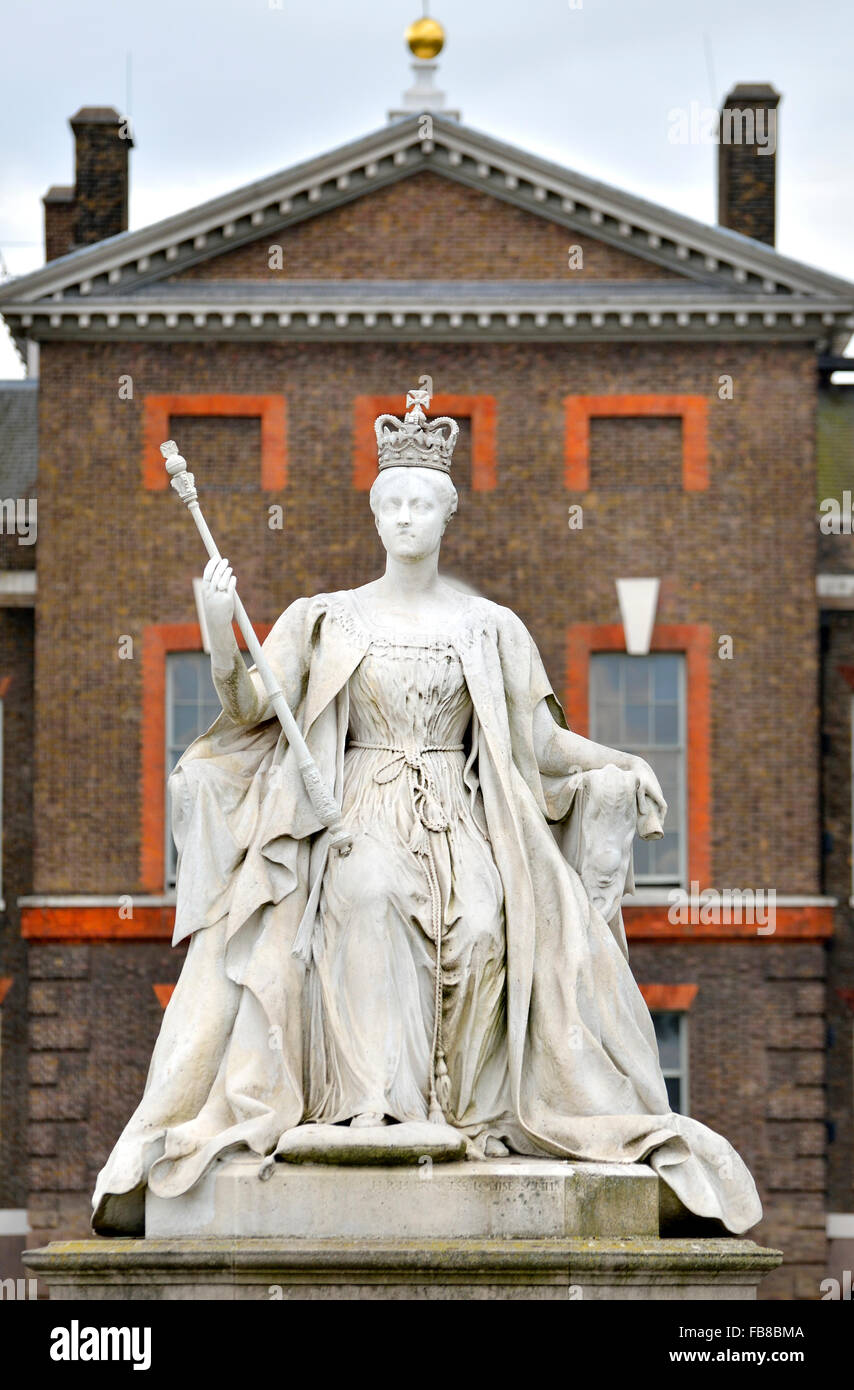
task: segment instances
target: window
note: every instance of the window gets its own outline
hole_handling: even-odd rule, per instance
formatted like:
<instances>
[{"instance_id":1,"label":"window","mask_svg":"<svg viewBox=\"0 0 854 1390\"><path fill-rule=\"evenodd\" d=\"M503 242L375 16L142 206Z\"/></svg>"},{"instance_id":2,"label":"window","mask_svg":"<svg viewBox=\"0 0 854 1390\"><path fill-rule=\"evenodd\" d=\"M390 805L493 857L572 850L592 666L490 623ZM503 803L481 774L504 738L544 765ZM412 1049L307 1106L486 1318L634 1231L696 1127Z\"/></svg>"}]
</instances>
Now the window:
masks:
<instances>
[{"instance_id":1,"label":"window","mask_svg":"<svg viewBox=\"0 0 854 1390\"><path fill-rule=\"evenodd\" d=\"M653 767L669 806L664 835L660 840L634 840L635 885L684 885L686 878L685 739L684 657L679 653L653 653L644 657L611 652L595 654L591 657L590 736L595 742L640 755Z\"/></svg>"},{"instance_id":2,"label":"window","mask_svg":"<svg viewBox=\"0 0 854 1390\"><path fill-rule=\"evenodd\" d=\"M645 395L618 395L605 396L565 396L565 444L566 484L570 489L587 490L590 486L590 462L591 422L595 417L616 418L633 418L677 416L682 421L682 485L685 490L705 490L708 486L708 460L707 433L708 399L702 396L649 394Z\"/></svg>"},{"instance_id":3,"label":"window","mask_svg":"<svg viewBox=\"0 0 854 1390\"><path fill-rule=\"evenodd\" d=\"M189 744L209 728L222 709L212 681L209 655L203 652L174 652L166 655L166 779ZM174 886L176 875L177 852L172 835L168 785L166 795L166 881L168 886Z\"/></svg>"},{"instance_id":4,"label":"window","mask_svg":"<svg viewBox=\"0 0 854 1390\"><path fill-rule=\"evenodd\" d=\"M254 417L260 419L261 487L266 490L279 490L287 484L287 426L286 403L283 396L273 395L246 396L219 393L207 394L144 395L143 400L143 443L142 466L144 485L147 489L162 490L169 488L169 479L159 452L160 443L170 437L172 417ZM199 457L195 462L201 469L205 461ZM191 455L188 466L193 470L194 461Z\"/></svg>"},{"instance_id":5,"label":"window","mask_svg":"<svg viewBox=\"0 0 854 1390\"><path fill-rule=\"evenodd\" d=\"M688 1115L688 1078L687 1017L684 1012L668 1011L653 1011L652 1015L659 1051L659 1059L666 1086L671 1110Z\"/></svg>"}]
</instances>

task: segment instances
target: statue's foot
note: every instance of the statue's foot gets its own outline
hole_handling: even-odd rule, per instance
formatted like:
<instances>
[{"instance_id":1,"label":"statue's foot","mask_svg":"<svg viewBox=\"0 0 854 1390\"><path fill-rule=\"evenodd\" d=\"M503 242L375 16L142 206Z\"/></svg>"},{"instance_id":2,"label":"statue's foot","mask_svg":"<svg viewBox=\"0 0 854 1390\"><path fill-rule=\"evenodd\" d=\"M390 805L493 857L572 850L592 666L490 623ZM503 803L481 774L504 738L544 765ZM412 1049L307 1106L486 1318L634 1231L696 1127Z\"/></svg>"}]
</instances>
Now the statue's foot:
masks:
<instances>
[{"instance_id":1,"label":"statue's foot","mask_svg":"<svg viewBox=\"0 0 854 1390\"><path fill-rule=\"evenodd\" d=\"M376 1112L364 1112L353 1117L350 1121L350 1127L356 1128L386 1126L389 1122L384 1114Z\"/></svg>"},{"instance_id":2,"label":"statue's foot","mask_svg":"<svg viewBox=\"0 0 854 1390\"><path fill-rule=\"evenodd\" d=\"M487 1158L493 1158L509 1156L509 1150L505 1144L499 1139L490 1135L486 1140L484 1147L484 1153Z\"/></svg>"}]
</instances>

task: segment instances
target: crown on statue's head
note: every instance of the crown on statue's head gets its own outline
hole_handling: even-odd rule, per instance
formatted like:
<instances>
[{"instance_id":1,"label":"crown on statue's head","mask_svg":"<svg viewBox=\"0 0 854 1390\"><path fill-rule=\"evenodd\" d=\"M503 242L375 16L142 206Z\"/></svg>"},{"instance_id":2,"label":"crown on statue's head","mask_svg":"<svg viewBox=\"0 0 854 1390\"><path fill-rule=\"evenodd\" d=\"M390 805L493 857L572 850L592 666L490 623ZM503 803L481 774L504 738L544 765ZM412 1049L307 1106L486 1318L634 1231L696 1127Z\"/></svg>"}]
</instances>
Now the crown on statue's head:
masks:
<instances>
[{"instance_id":1,"label":"crown on statue's head","mask_svg":"<svg viewBox=\"0 0 854 1390\"><path fill-rule=\"evenodd\" d=\"M402 421L390 414L379 415L375 423L379 468L406 466L430 468L450 474L453 452L459 433L459 424L449 417L441 417L428 421L424 410L429 409L431 394L425 390L414 390L407 393L405 417Z\"/></svg>"}]
</instances>

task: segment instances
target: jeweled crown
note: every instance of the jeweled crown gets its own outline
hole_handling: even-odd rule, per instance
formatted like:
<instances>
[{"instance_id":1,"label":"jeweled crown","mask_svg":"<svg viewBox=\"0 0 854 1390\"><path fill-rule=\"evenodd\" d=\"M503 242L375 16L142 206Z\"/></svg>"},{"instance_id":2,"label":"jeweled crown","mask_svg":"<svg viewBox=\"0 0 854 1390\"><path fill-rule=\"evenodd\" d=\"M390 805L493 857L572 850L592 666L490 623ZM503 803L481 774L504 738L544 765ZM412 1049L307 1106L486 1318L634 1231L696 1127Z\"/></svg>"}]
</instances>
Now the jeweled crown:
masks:
<instances>
[{"instance_id":1,"label":"jeweled crown","mask_svg":"<svg viewBox=\"0 0 854 1390\"><path fill-rule=\"evenodd\" d=\"M407 393L405 417L402 421L390 414L380 415L375 422L379 469L396 466L409 466L435 469L450 475L453 451L459 434L459 424L449 417L441 417L428 421L425 412L429 408L431 396L427 390L414 390Z\"/></svg>"}]
</instances>

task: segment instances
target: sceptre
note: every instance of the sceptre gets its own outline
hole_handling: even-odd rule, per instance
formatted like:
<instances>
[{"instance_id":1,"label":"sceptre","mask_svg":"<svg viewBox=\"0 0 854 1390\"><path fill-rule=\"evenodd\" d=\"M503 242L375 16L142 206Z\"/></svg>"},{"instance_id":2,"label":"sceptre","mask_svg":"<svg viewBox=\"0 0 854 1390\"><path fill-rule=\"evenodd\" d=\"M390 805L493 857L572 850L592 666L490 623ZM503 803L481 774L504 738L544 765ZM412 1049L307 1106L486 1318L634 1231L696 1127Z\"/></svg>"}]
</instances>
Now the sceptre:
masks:
<instances>
[{"instance_id":1,"label":"sceptre","mask_svg":"<svg viewBox=\"0 0 854 1390\"><path fill-rule=\"evenodd\" d=\"M331 845L343 856L349 854L353 841L344 826L340 807L323 782L318 768L307 746L273 672L263 653L240 597L235 590L233 594L234 615L288 741L296 756L298 766L307 794L318 817L330 832ZM185 459L179 454L177 444L170 440L161 444L160 448L171 483L192 516L210 558L220 560L221 556L200 508L193 475L188 471Z\"/></svg>"}]
</instances>

